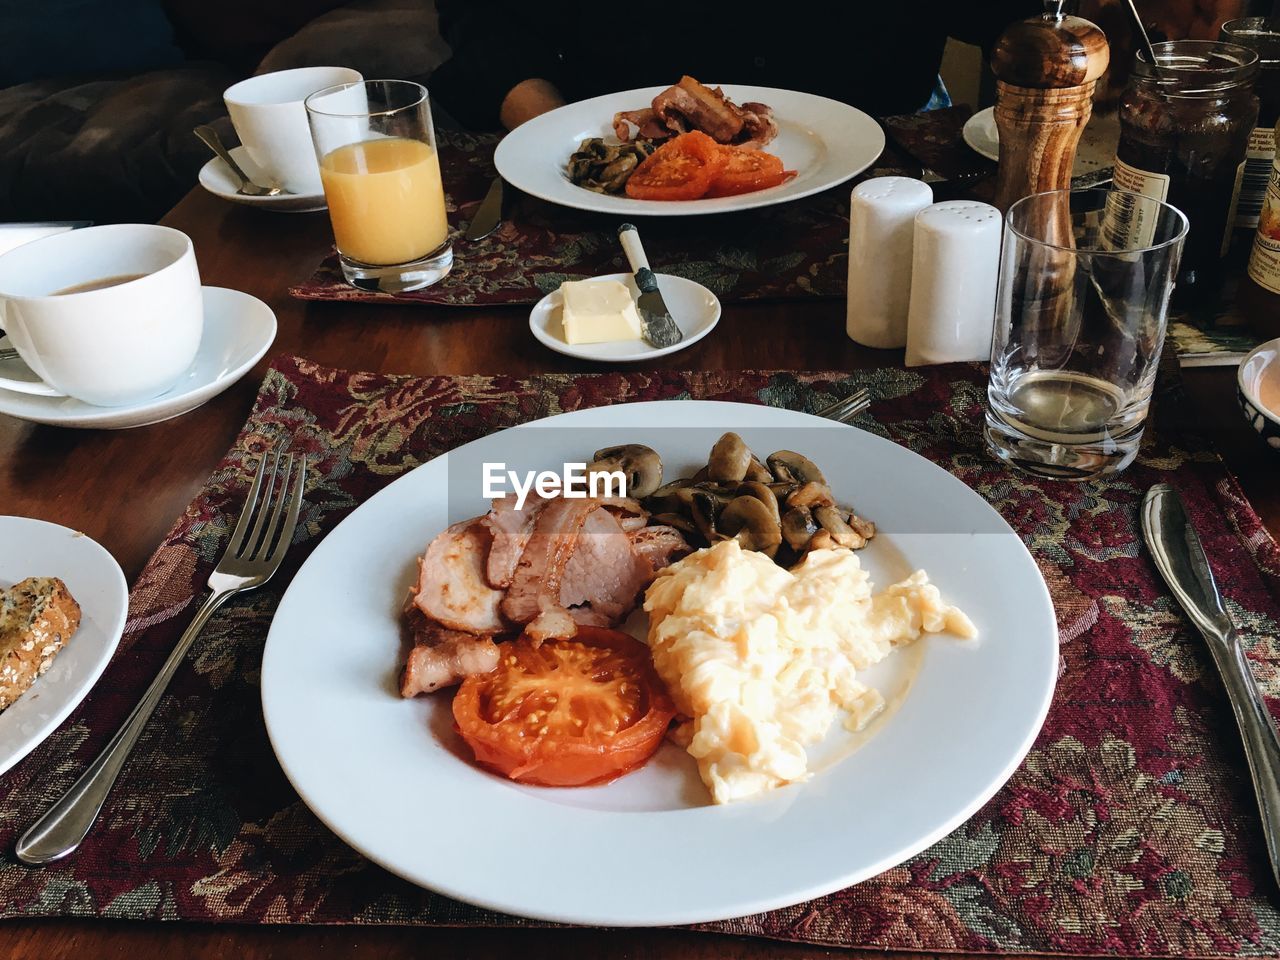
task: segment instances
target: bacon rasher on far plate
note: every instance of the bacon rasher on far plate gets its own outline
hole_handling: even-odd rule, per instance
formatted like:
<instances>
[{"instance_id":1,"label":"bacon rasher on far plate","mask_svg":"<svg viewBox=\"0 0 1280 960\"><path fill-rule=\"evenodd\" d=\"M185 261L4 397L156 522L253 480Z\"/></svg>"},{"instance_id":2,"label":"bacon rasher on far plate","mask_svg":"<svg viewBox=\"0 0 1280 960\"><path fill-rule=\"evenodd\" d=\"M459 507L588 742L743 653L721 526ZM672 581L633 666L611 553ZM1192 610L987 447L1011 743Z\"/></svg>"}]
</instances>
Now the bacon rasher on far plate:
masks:
<instances>
[{"instance_id":1,"label":"bacon rasher on far plate","mask_svg":"<svg viewBox=\"0 0 1280 960\"><path fill-rule=\"evenodd\" d=\"M721 144L760 149L773 140L778 131L769 105L752 102L735 104L725 96L719 87L711 88L686 74L677 83L655 96L649 107L616 113L613 120L615 135L623 142L639 141L662 142L674 136L696 130L705 133Z\"/></svg>"}]
</instances>

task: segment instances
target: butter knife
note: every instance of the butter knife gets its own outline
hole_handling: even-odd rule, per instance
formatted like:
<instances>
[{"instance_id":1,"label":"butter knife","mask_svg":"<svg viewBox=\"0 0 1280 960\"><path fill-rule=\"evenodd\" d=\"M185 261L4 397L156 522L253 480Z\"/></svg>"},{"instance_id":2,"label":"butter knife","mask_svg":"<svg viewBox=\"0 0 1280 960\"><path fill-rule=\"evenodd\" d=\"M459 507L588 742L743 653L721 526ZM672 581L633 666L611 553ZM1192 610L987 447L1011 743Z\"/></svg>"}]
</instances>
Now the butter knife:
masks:
<instances>
[{"instance_id":1,"label":"butter knife","mask_svg":"<svg viewBox=\"0 0 1280 960\"><path fill-rule=\"evenodd\" d=\"M1199 538L1176 491L1167 484L1154 485L1143 500L1141 521L1145 539L1157 566L1178 601L1203 636L1220 673L1238 723L1259 806L1265 843L1276 882L1280 885L1280 736L1263 700L1231 620L1227 614Z\"/></svg>"},{"instance_id":2,"label":"butter knife","mask_svg":"<svg viewBox=\"0 0 1280 960\"><path fill-rule=\"evenodd\" d=\"M640 291L637 306L641 318L643 339L652 346L660 348L672 346L683 340L684 334L671 316L659 289L656 278L650 267L636 227L630 223L623 223L618 230L618 235Z\"/></svg>"},{"instance_id":3,"label":"butter knife","mask_svg":"<svg viewBox=\"0 0 1280 960\"><path fill-rule=\"evenodd\" d=\"M486 195L480 204L465 234L466 239L473 242L481 240L492 234L502 222L504 184L501 176L495 176Z\"/></svg>"}]
</instances>

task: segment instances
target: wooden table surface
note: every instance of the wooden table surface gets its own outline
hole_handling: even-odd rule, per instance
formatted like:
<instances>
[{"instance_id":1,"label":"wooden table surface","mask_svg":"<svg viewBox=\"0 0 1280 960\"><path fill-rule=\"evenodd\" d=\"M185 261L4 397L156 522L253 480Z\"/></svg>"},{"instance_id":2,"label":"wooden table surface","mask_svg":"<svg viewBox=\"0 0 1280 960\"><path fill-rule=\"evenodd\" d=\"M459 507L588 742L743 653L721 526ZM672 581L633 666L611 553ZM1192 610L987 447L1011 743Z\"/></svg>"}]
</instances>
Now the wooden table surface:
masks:
<instances>
[{"instance_id":1,"label":"wooden table surface","mask_svg":"<svg viewBox=\"0 0 1280 960\"><path fill-rule=\"evenodd\" d=\"M277 314L280 332L269 356L288 351L331 366L395 373L432 374L572 372L600 369L539 346L527 329L527 307L495 308L305 304L287 297L286 288L308 277L330 246L326 214L278 215L230 205L196 189L162 221L191 235L205 284L236 288L262 298ZM165 423L124 431L85 431L36 426L0 416L0 511L48 520L80 529L112 551L132 583L178 514L194 498L246 419L266 365L265 360L239 383L195 412ZM848 952L674 931L523 931L274 927L46 920L0 923L0 956L18 960L66 957L309 958L324 953L385 960L409 956L547 958L581 954L602 958L796 958L844 955ZM728 304L719 328L701 343L655 363L667 369L847 369L901 364L901 353L858 348L844 334L844 303L831 300L784 304ZM1233 368L1186 370L1187 388L1232 470L1273 533L1280 533L1280 459L1263 447L1235 407ZM464 241L454 252L463 258L471 253Z\"/></svg>"}]
</instances>

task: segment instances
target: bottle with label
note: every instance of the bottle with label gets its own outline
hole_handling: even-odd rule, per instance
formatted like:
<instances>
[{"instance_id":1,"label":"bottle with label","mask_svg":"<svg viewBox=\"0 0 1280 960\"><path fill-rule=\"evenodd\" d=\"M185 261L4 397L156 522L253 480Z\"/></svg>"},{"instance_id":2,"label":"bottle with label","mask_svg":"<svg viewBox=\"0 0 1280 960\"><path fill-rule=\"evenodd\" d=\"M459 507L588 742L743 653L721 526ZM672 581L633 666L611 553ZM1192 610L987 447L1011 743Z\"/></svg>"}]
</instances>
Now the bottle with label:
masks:
<instances>
[{"instance_id":1,"label":"bottle with label","mask_svg":"<svg viewBox=\"0 0 1280 960\"><path fill-rule=\"evenodd\" d=\"M1241 172L1235 207L1234 229L1245 244L1246 253L1253 240L1276 151L1275 127L1280 118L1280 33L1270 29L1267 17L1257 16L1227 21L1221 27L1219 39L1253 49L1259 56L1259 70L1255 84L1255 92L1259 100L1258 121L1250 134L1244 166Z\"/></svg>"},{"instance_id":2,"label":"bottle with label","mask_svg":"<svg viewBox=\"0 0 1280 960\"><path fill-rule=\"evenodd\" d=\"M1257 333L1265 337L1280 335L1280 159L1273 163L1263 202L1247 271L1248 281L1241 288L1238 298L1240 312ZM1280 138L1280 122L1274 132Z\"/></svg>"},{"instance_id":3,"label":"bottle with label","mask_svg":"<svg viewBox=\"0 0 1280 960\"><path fill-rule=\"evenodd\" d=\"M1258 53L1232 43L1183 40L1153 44L1157 63L1153 66L1140 51L1120 107L1121 135L1117 150L1113 182L1117 188L1152 197L1178 207L1188 218L1190 225L1178 278L1177 296L1184 300L1203 294L1217 294L1225 273L1223 259L1229 246L1238 186L1243 184L1250 137L1256 125L1259 103L1252 87L1258 71Z\"/></svg>"}]
</instances>

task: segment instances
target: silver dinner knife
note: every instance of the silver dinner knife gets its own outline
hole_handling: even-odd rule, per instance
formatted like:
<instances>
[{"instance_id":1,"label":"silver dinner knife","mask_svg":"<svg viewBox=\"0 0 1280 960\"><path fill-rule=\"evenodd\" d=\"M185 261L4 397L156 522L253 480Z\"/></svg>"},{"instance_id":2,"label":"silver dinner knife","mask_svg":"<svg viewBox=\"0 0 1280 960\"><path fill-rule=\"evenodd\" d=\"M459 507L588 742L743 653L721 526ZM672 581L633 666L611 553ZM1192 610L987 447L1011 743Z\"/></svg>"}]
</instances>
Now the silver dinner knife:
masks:
<instances>
[{"instance_id":1,"label":"silver dinner knife","mask_svg":"<svg viewBox=\"0 0 1280 960\"><path fill-rule=\"evenodd\" d=\"M465 234L466 240L474 242L484 239L493 233L502 222L504 184L501 176L495 176L486 195L480 204Z\"/></svg>"},{"instance_id":2,"label":"silver dinner knife","mask_svg":"<svg viewBox=\"0 0 1280 960\"><path fill-rule=\"evenodd\" d=\"M1167 484L1154 485L1143 500L1141 521L1145 539L1157 566L1178 601L1203 636L1224 682L1239 727L1258 801L1265 842L1276 882L1280 885L1280 739L1252 673L1237 634L1224 606L1199 538L1176 491Z\"/></svg>"},{"instance_id":3,"label":"silver dinner knife","mask_svg":"<svg viewBox=\"0 0 1280 960\"><path fill-rule=\"evenodd\" d=\"M652 346L661 348L671 346L681 341L685 336L672 317L661 294L654 274L650 268L636 226L630 223L623 223L618 230L618 236L634 275L636 284L640 291L637 306L641 319L643 339Z\"/></svg>"}]
</instances>

